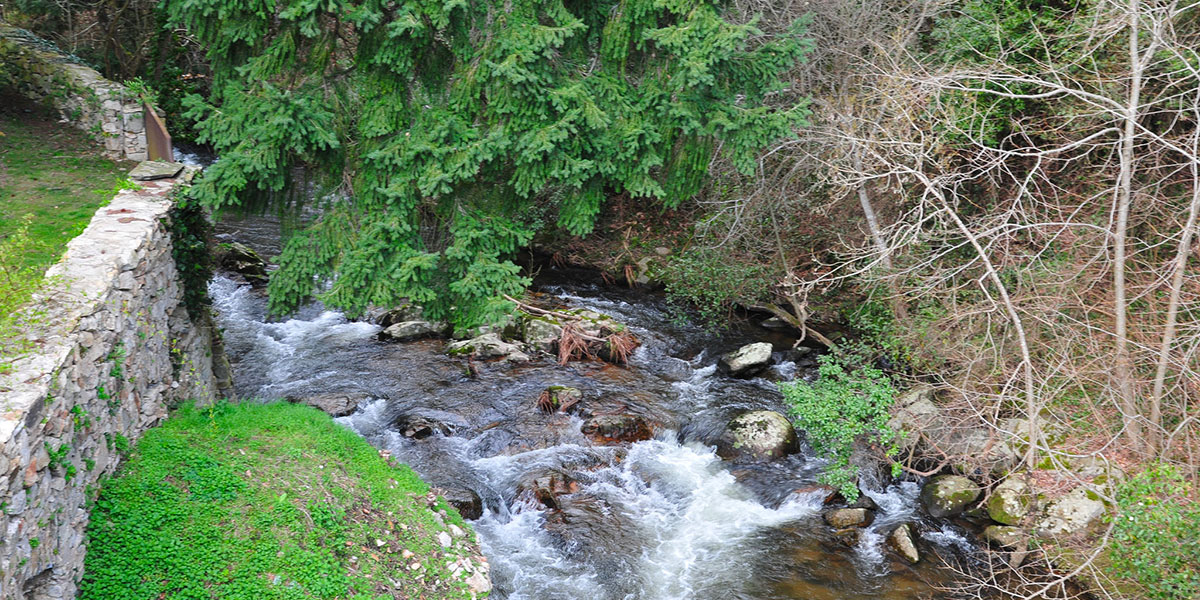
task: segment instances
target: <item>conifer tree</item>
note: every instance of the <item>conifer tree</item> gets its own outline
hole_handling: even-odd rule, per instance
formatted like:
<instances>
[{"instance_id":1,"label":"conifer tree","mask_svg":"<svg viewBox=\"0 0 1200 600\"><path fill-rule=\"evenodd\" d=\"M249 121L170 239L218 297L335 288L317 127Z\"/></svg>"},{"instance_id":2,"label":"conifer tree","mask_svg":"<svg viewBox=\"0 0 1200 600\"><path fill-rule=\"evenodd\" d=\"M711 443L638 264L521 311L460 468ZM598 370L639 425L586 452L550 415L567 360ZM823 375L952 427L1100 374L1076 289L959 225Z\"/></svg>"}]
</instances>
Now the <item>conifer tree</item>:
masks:
<instances>
[{"instance_id":1,"label":"conifer tree","mask_svg":"<svg viewBox=\"0 0 1200 600\"><path fill-rule=\"evenodd\" d=\"M726 21L721 3L708 1L420 0L168 0L169 15L205 44L214 71L210 98L189 98L190 114L200 122L201 141L211 143L221 156L194 188L194 197L214 209L285 188L291 166L301 164L327 172L343 183L340 198L318 220L287 242L269 289L272 312L286 313L315 296L354 315L371 305L389 306L405 297L423 305L430 319L447 319L460 329L497 319L507 307L499 296L519 292L528 282L509 258L543 228L557 227L577 236L590 232L607 197L620 193L665 207L675 207L702 188L710 162L719 154L743 172L752 173L760 150L803 125L808 109L793 90L784 90L779 77L809 49L798 21L788 35L768 38L751 23Z\"/></svg>"}]
</instances>

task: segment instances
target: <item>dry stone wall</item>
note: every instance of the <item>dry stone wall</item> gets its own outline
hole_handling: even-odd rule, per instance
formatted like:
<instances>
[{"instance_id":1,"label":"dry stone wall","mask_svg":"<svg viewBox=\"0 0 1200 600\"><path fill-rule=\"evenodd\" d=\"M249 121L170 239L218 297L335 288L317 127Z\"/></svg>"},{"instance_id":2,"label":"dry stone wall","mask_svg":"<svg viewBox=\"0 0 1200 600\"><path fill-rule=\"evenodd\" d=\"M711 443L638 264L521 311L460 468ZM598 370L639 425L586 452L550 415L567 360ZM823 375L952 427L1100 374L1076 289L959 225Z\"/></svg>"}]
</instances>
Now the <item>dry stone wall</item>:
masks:
<instances>
[{"instance_id":1,"label":"dry stone wall","mask_svg":"<svg viewBox=\"0 0 1200 600\"><path fill-rule=\"evenodd\" d=\"M146 182L141 190L124 190L98 211L85 232L71 242L63 260L48 271L48 288L28 311L27 336L33 346L29 354L8 365L0 380L0 596L6 600L41 600L74 598L83 570L84 532L88 519L86 506L104 479L115 471L124 452L147 430L165 418L169 407L188 398L207 402L215 396L212 353L214 334L209 317L193 320L187 311L172 254L168 196L173 180Z\"/></svg>"},{"instance_id":2,"label":"dry stone wall","mask_svg":"<svg viewBox=\"0 0 1200 600\"><path fill-rule=\"evenodd\" d=\"M142 101L125 87L102 77L97 71L80 63L77 59L27 31L0 22L0 88L8 88L22 96L48 104L57 110L62 118L76 127L92 134L104 143L106 155L112 159L147 160L148 150Z\"/></svg>"}]
</instances>

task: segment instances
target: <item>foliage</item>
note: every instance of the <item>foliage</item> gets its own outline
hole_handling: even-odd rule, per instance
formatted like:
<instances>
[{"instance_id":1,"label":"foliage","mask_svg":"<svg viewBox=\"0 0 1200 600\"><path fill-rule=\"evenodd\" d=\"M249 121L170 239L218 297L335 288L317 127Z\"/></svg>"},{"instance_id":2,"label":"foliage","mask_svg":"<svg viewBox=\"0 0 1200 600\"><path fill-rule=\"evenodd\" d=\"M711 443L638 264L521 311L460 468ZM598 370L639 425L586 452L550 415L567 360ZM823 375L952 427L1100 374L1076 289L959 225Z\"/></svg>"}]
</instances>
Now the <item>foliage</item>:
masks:
<instances>
[{"instance_id":1,"label":"foliage","mask_svg":"<svg viewBox=\"0 0 1200 600\"><path fill-rule=\"evenodd\" d=\"M1048 63L1066 63L1078 54L1078 46L1066 42L1047 45L1046 39L1077 27L1085 19L1073 20L1082 3L1063 3L1056 0L971 0L957 5L953 11L938 20L928 35L929 59L935 63L968 69L1002 55L1013 69L1038 69ZM1012 132L1013 121L1029 114L1038 114L1046 108L1037 102L998 94L956 92L946 94L945 102L955 107L956 130L974 133L989 144L998 145ZM974 83L993 92L1030 92L1032 87L1020 84L1001 86L983 81ZM961 142L966 140L951 133L948 138Z\"/></svg>"},{"instance_id":2,"label":"foliage","mask_svg":"<svg viewBox=\"0 0 1200 600\"><path fill-rule=\"evenodd\" d=\"M0 240L0 334L12 325L13 313L26 303L42 282L42 269L24 264L27 256L42 253L41 244L29 237L29 228L33 219L33 215L27 215L21 219L18 228L7 237Z\"/></svg>"},{"instance_id":3,"label":"foliage","mask_svg":"<svg viewBox=\"0 0 1200 600\"><path fill-rule=\"evenodd\" d=\"M620 193L671 208L697 192L716 152L748 174L759 151L805 122L805 104L782 90L779 74L801 59L807 48L799 21L785 35L766 37L753 23L727 22L720 3L629 0L574 4L553 0L386 4L372 0L286 1L275 6L216 0L181 0L167 5L172 19L205 44L213 71L213 95L207 100L191 97L189 114L200 123L200 141L212 144L222 157L198 183L195 196L209 207L221 207L287 188L290 168L300 162L325 172L342 187L341 201L286 246L270 287L272 311L291 312L332 280L320 298L351 313L407 298L423 304L429 318L449 320L460 330L497 318L509 308L499 295L518 293L528 282L508 257L528 244L537 230L555 226L578 236L589 233L607 197ZM555 216L550 222L532 216L537 206L548 206Z\"/></svg>"},{"instance_id":4,"label":"foliage","mask_svg":"<svg viewBox=\"0 0 1200 600\"><path fill-rule=\"evenodd\" d=\"M207 285L212 276L211 252L208 245L211 233L211 226L204 208L190 198L190 188L178 186L172 191L174 203L168 214L172 239L172 253L183 291L184 303L193 322L200 319L210 303L207 293Z\"/></svg>"},{"instance_id":5,"label":"foliage","mask_svg":"<svg viewBox=\"0 0 1200 600\"><path fill-rule=\"evenodd\" d=\"M852 370L840 359L826 355L819 358L818 380L814 383L800 382L780 383L779 387L798 427L805 431L809 442L817 453L830 459L830 463L821 477L821 482L838 489L845 498L852 501L858 498L857 478L859 468L849 462L856 442L865 441L882 446L885 455L891 458L896 452L897 433L888 426L889 412L897 391L884 373L869 366L859 366Z\"/></svg>"},{"instance_id":6,"label":"foliage","mask_svg":"<svg viewBox=\"0 0 1200 600\"><path fill-rule=\"evenodd\" d=\"M1120 485L1117 491L1117 511L1113 536L1108 552L1116 575L1134 580L1140 584L1145 598L1155 600L1187 600L1200 596L1200 506L1193 497L1194 491L1177 469L1167 465L1155 465Z\"/></svg>"},{"instance_id":7,"label":"foliage","mask_svg":"<svg viewBox=\"0 0 1200 600\"><path fill-rule=\"evenodd\" d=\"M161 427L147 432L117 478L107 481L95 503L87 532L88 550L80 597L84 599L207 598L376 599L382 589L401 597L468 597L461 584L441 583L453 580L445 565L452 550L443 551L434 536L445 528L424 503L427 486L407 467L391 467L366 442L314 409L295 405L221 404L205 409L185 406ZM402 560L403 549L414 551L418 558ZM451 521L466 527L451 508ZM417 572L407 568L413 562L424 563Z\"/></svg>"},{"instance_id":8,"label":"foliage","mask_svg":"<svg viewBox=\"0 0 1200 600\"><path fill-rule=\"evenodd\" d=\"M664 268L657 275L664 286L669 302L677 307L693 309L700 323L710 330L718 330L726 324L730 312L735 304L756 303L765 300L773 282L771 269L767 266L749 261L730 260L729 256L718 249L694 249L671 257Z\"/></svg>"}]
</instances>

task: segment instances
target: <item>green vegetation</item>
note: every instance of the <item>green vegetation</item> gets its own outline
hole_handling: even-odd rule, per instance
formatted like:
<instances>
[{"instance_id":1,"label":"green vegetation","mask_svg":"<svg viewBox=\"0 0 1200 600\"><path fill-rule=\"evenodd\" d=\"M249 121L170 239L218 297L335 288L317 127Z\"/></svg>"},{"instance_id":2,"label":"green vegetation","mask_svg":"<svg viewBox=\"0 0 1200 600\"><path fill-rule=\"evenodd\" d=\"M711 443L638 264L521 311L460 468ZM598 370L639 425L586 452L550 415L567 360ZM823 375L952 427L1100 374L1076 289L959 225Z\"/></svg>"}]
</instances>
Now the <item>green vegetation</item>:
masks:
<instances>
[{"instance_id":1,"label":"green vegetation","mask_svg":"<svg viewBox=\"0 0 1200 600\"><path fill-rule=\"evenodd\" d=\"M1143 588L1141 597L1153 600L1189 600L1200 597L1200 505L1195 500L1193 488L1174 467L1157 464L1120 485L1117 491L1118 511L1115 520L1113 543L1108 549L1115 575L1136 581Z\"/></svg>"},{"instance_id":2,"label":"green vegetation","mask_svg":"<svg viewBox=\"0 0 1200 600\"><path fill-rule=\"evenodd\" d=\"M888 426L889 410L897 392L885 374L871 366L859 366L852 370L837 358L827 355L820 357L819 376L815 383L799 382L778 384L798 427L806 432L807 439L817 453L832 460L821 477L821 482L836 488L847 500L855 501L859 494L857 486L858 467L849 461L856 442L867 442L880 445L885 455L894 456L897 434Z\"/></svg>"},{"instance_id":3,"label":"green vegetation","mask_svg":"<svg viewBox=\"0 0 1200 600\"><path fill-rule=\"evenodd\" d=\"M97 147L84 133L58 123L43 114L40 108L5 95L0 97L0 172L0 339L11 325L12 313L27 302L40 283L45 270L59 259L67 243L84 229L97 209L111 197L110 190L121 185L127 165L101 158Z\"/></svg>"},{"instance_id":4,"label":"green vegetation","mask_svg":"<svg viewBox=\"0 0 1200 600\"><path fill-rule=\"evenodd\" d=\"M270 284L271 309L278 314L294 310L337 274L322 300L354 314L371 304L390 307L404 298L420 303L430 319L451 321L460 331L500 317L510 306L499 296L520 292L528 282L510 258L543 229L587 235L609 197L623 193L655 207L674 207L696 194L707 180L708 165L717 156L749 175L761 150L806 122L805 101L779 80L809 49L800 19L781 34L767 36L751 22L730 22L722 3L631 0L573 4L552 0L385 4L345 0L324 4L289 0L271 9L225 0L187 0L167 4L171 18L205 45L213 73L211 97L190 97L190 116L199 122L199 140L213 145L222 158L196 184L194 196L210 208L236 204L286 189L291 166L302 161L353 194L353 202L336 202L315 224L288 242ZM545 219L538 217L538 206L551 209Z\"/></svg>"},{"instance_id":5,"label":"green vegetation","mask_svg":"<svg viewBox=\"0 0 1200 600\"><path fill-rule=\"evenodd\" d=\"M670 258L658 276L664 285L668 300L676 307L686 307L693 310L700 323L710 330L719 329L727 323L730 312L737 303L755 303L769 301L769 291L773 284L772 274L768 266L731 260L727 253L704 249L689 251Z\"/></svg>"},{"instance_id":6,"label":"green vegetation","mask_svg":"<svg viewBox=\"0 0 1200 600\"><path fill-rule=\"evenodd\" d=\"M173 258L180 276L184 300L190 318L194 321L201 318L209 302L207 286L212 276L212 259L208 243L212 227L205 209L197 202L190 198L190 188L180 186L172 191L175 202L169 212Z\"/></svg>"},{"instance_id":7,"label":"green vegetation","mask_svg":"<svg viewBox=\"0 0 1200 600\"><path fill-rule=\"evenodd\" d=\"M146 433L117 478L106 483L96 501L88 531L88 551L80 598L110 600L159 598L252 599L367 599L400 597L445 598L469 596L445 567L457 549L443 550L435 536L444 529L426 503L427 488L409 468L391 466L363 440L315 409L291 404L222 404L209 408L184 407L162 426ZM457 513L438 502L453 524L466 529ZM416 558L404 558L406 549Z\"/></svg>"}]
</instances>

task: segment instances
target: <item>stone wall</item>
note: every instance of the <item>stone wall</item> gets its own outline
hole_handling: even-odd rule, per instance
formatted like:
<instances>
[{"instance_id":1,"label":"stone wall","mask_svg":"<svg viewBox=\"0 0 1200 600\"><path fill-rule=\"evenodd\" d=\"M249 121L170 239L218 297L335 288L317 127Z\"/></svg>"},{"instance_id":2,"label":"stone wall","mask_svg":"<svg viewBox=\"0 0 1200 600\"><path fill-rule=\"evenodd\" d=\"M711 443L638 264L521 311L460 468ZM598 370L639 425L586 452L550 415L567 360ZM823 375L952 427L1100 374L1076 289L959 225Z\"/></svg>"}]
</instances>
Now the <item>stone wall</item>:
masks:
<instances>
[{"instance_id":1,"label":"stone wall","mask_svg":"<svg viewBox=\"0 0 1200 600\"><path fill-rule=\"evenodd\" d=\"M147 160L148 152L142 101L123 86L104 78L96 71L84 65L77 59L27 31L0 22L0 88L8 88L20 95L47 104L57 110L63 119L76 127L92 134L104 143L106 155L112 159Z\"/></svg>"},{"instance_id":2,"label":"stone wall","mask_svg":"<svg viewBox=\"0 0 1200 600\"><path fill-rule=\"evenodd\" d=\"M48 271L48 288L29 309L26 327L31 352L0 371L0 598L11 600L74 598L83 570L84 532L88 519L86 506L105 477L113 475L124 452L148 429L167 417L167 409L186 399L210 401L214 396L212 320L206 315L194 322L183 303L168 228L171 180L143 183L143 190L124 190L97 212L86 231L70 243L64 259Z\"/></svg>"}]
</instances>

